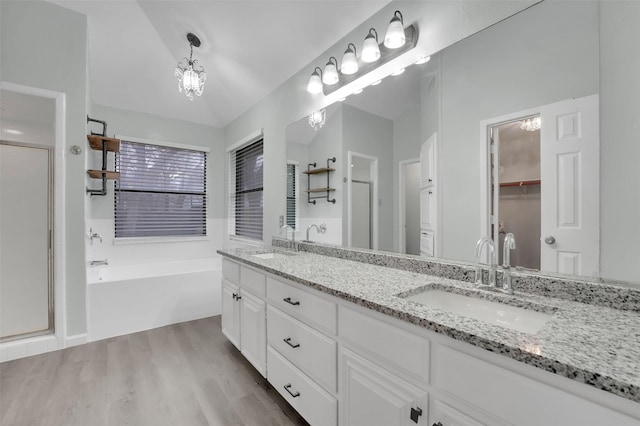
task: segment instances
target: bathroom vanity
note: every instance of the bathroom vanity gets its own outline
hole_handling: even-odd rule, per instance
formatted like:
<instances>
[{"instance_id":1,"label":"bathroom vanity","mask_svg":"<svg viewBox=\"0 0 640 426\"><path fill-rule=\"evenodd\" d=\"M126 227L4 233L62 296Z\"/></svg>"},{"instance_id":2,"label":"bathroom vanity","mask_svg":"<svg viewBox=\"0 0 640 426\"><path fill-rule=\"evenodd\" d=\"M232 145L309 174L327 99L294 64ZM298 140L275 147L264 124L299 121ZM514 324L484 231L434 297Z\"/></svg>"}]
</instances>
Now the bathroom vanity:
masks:
<instances>
[{"instance_id":1,"label":"bathroom vanity","mask_svg":"<svg viewBox=\"0 0 640 426\"><path fill-rule=\"evenodd\" d=\"M408 256L353 250L313 244L295 243L296 251L278 247L218 250L223 257L222 329L224 334L291 405L312 425L543 425L640 425L640 290L591 282L579 282L515 273L514 296L473 288L473 269L468 265L442 263Z\"/></svg>"}]
</instances>

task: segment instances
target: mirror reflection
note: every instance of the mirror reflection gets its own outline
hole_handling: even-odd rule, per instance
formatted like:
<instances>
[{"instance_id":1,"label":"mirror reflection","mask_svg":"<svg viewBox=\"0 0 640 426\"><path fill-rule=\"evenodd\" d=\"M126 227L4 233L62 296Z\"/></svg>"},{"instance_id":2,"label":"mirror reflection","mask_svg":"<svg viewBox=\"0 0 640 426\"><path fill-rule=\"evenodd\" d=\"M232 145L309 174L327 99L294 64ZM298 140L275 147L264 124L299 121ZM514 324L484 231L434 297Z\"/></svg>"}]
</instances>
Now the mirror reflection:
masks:
<instances>
[{"instance_id":1,"label":"mirror reflection","mask_svg":"<svg viewBox=\"0 0 640 426\"><path fill-rule=\"evenodd\" d=\"M327 107L325 125L314 131L306 117L287 127L288 163L296 165L296 226L302 238L311 224L327 223L326 233L311 235L313 241L475 262L474 247L480 236L491 236L500 248L507 232L515 235L517 248L511 251L512 265L558 273L599 276L599 148L598 109L600 49L613 48L599 42L599 6L597 2L543 2L433 55L428 63L409 67L401 76L390 76L341 102ZM336 157L329 183L337 203L308 203L306 191L322 185L317 178L303 173L313 163L324 164L330 157ZM560 142L570 148L555 151Z\"/></svg>"}]
</instances>

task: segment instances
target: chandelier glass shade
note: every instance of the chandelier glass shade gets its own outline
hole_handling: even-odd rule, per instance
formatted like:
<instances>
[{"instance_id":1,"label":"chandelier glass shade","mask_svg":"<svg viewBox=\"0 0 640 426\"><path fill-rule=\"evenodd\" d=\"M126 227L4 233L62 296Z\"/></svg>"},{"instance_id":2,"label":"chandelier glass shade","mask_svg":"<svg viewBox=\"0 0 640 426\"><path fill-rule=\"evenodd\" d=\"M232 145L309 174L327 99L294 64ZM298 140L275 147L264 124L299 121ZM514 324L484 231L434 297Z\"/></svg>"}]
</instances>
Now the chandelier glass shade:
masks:
<instances>
[{"instance_id":1,"label":"chandelier glass shade","mask_svg":"<svg viewBox=\"0 0 640 426\"><path fill-rule=\"evenodd\" d=\"M520 127L522 130L529 131L535 131L540 130L541 126L541 119L538 115L538 117L528 118L522 121Z\"/></svg>"},{"instance_id":2,"label":"chandelier glass shade","mask_svg":"<svg viewBox=\"0 0 640 426\"><path fill-rule=\"evenodd\" d=\"M203 67L199 66L197 68L196 64L199 60L193 58L193 47L199 47L201 43L197 36L189 32L187 36L190 46L190 54L189 58L184 57L184 61L178 62L174 73L178 81L178 89L180 93L184 92L187 97L192 101L194 95L199 96L203 95L205 80L206 82L206 73Z\"/></svg>"},{"instance_id":3,"label":"chandelier glass shade","mask_svg":"<svg viewBox=\"0 0 640 426\"><path fill-rule=\"evenodd\" d=\"M316 131L324 126L326 119L326 109L322 109L317 111L312 112L308 117L308 122L311 127Z\"/></svg>"}]
</instances>

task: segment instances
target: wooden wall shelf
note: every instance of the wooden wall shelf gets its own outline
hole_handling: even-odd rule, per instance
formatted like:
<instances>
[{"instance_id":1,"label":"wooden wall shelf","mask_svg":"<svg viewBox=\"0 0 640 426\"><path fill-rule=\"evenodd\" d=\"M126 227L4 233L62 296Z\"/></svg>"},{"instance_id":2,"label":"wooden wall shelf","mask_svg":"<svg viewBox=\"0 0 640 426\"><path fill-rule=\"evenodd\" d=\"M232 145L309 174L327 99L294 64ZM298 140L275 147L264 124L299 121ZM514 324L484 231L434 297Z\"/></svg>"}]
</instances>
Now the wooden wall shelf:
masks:
<instances>
[{"instance_id":1,"label":"wooden wall shelf","mask_svg":"<svg viewBox=\"0 0 640 426\"><path fill-rule=\"evenodd\" d=\"M313 169L305 171L302 172L305 174L311 175L316 174L327 173L335 170L334 168L330 168L326 167L328 168L323 168Z\"/></svg>"},{"instance_id":2,"label":"wooden wall shelf","mask_svg":"<svg viewBox=\"0 0 640 426\"><path fill-rule=\"evenodd\" d=\"M336 188L315 188L313 189L305 190L305 192L310 193L330 192L335 191L335 189Z\"/></svg>"},{"instance_id":3,"label":"wooden wall shelf","mask_svg":"<svg viewBox=\"0 0 640 426\"><path fill-rule=\"evenodd\" d=\"M327 167L321 168L316 168L318 163L308 163L308 170L302 172L308 176L308 183L306 192L308 195L308 203L315 205L316 203L316 199L326 199L326 201L335 204L337 199L331 199L329 195L331 192L335 191L335 188L330 188L330 173L336 170L330 166L330 162L336 163L336 158L335 157L327 159ZM322 174L326 174L326 187L322 188L311 188L311 175L320 175ZM325 193L325 195L320 197L312 197L311 193Z\"/></svg>"},{"instance_id":4,"label":"wooden wall shelf","mask_svg":"<svg viewBox=\"0 0 640 426\"><path fill-rule=\"evenodd\" d=\"M526 181L522 181L504 182L500 183L500 187L524 186L535 185L539 185L541 184L541 180L530 180Z\"/></svg>"},{"instance_id":5,"label":"wooden wall shelf","mask_svg":"<svg viewBox=\"0 0 640 426\"><path fill-rule=\"evenodd\" d=\"M120 139L111 138L99 135L87 135L87 138L90 144L91 149L101 151L103 150L103 144L102 146L103 140L106 144L106 150L110 152L119 152L120 144Z\"/></svg>"},{"instance_id":6,"label":"wooden wall shelf","mask_svg":"<svg viewBox=\"0 0 640 426\"><path fill-rule=\"evenodd\" d=\"M116 180L120 178L120 174L119 172L103 170L87 170L87 174L92 178L96 179L100 179L104 176L108 179Z\"/></svg>"}]
</instances>

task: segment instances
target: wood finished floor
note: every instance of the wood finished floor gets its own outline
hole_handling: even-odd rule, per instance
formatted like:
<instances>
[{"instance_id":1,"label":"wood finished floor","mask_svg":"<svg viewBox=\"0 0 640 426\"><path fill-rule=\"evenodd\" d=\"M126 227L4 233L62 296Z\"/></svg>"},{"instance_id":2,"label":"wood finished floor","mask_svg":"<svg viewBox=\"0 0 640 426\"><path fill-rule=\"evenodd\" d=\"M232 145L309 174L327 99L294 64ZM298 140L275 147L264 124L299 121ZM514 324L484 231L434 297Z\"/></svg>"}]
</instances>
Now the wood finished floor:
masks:
<instances>
[{"instance_id":1,"label":"wood finished floor","mask_svg":"<svg viewBox=\"0 0 640 426\"><path fill-rule=\"evenodd\" d=\"M138 426L261 425L308 425L222 335L219 316L104 340L41 355L7 362L0 364L0 425L5 426L116 426L133 425Z\"/></svg>"}]
</instances>

